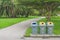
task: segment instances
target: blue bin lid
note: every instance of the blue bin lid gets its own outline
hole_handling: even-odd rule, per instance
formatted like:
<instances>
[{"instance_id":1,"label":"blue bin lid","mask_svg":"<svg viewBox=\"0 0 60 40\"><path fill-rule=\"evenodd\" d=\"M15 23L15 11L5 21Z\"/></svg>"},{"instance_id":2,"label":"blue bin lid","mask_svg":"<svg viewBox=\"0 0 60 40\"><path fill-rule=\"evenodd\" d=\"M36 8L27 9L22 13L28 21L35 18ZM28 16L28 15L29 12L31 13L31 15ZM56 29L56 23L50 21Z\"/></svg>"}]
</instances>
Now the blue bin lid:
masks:
<instances>
[{"instance_id":1,"label":"blue bin lid","mask_svg":"<svg viewBox=\"0 0 60 40\"><path fill-rule=\"evenodd\" d=\"M38 25L37 22L33 22L32 21L31 26L37 26Z\"/></svg>"}]
</instances>

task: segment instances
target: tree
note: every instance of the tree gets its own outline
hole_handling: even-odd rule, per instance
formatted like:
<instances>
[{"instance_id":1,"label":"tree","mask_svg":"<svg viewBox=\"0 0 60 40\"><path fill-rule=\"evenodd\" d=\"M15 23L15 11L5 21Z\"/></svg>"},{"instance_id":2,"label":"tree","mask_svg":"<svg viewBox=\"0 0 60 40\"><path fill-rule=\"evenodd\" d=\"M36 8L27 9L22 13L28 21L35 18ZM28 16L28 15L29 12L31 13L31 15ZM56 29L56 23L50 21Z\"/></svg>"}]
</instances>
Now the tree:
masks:
<instances>
[{"instance_id":1,"label":"tree","mask_svg":"<svg viewBox=\"0 0 60 40\"><path fill-rule=\"evenodd\" d=\"M1 16L5 13L2 12L6 11L6 15L8 15L8 17L16 17L15 13L14 12L14 3L13 5L12 0L0 0L2 1L1 6L1 14L0 12Z\"/></svg>"},{"instance_id":2,"label":"tree","mask_svg":"<svg viewBox=\"0 0 60 40\"><path fill-rule=\"evenodd\" d=\"M45 2L44 6L45 6L46 11L47 9L47 16L46 14L47 21L50 21L50 17L51 17L53 11L58 7L60 3L55 1L51 2Z\"/></svg>"},{"instance_id":3,"label":"tree","mask_svg":"<svg viewBox=\"0 0 60 40\"><path fill-rule=\"evenodd\" d=\"M46 14L47 21L50 21L50 16L51 18L52 13L60 4L59 0L54 0L56 1L52 0L42 0L38 1L36 0L34 1L26 1L25 3L25 0L22 4L24 5L31 6L36 9L40 10L41 14L46 13L45 11L47 11L47 16Z\"/></svg>"}]
</instances>

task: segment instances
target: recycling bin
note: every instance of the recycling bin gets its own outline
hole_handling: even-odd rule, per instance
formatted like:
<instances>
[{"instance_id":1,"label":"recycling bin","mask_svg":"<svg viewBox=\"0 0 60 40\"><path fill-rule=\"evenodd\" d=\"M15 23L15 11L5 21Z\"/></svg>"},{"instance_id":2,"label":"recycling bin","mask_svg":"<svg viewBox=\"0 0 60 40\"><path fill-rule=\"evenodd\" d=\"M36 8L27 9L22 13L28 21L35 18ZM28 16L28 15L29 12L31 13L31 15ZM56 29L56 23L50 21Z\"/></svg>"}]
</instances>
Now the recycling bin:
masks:
<instances>
[{"instance_id":1,"label":"recycling bin","mask_svg":"<svg viewBox=\"0 0 60 40\"><path fill-rule=\"evenodd\" d=\"M32 30L32 34L37 34L38 32L37 28L38 30L38 26L37 22L32 22L31 25Z\"/></svg>"},{"instance_id":2,"label":"recycling bin","mask_svg":"<svg viewBox=\"0 0 60 40\"><path fill-rule=\"evenodd\" d=\"M47 27L48 31L47 29L47 34L53 34L53 29L54 25L53 22L47 22Z\"/></svg>"},{"instance_id":3,"label":"recycling bin","mask_svg":"<svg viewBox=\"0 0 60 40\"><path fill-rule=\"evenodd\" d=\"M45 22L41 22L39 23L40 29L40 34L46 34L46 26Z\"/></svg>"}]
</instances>

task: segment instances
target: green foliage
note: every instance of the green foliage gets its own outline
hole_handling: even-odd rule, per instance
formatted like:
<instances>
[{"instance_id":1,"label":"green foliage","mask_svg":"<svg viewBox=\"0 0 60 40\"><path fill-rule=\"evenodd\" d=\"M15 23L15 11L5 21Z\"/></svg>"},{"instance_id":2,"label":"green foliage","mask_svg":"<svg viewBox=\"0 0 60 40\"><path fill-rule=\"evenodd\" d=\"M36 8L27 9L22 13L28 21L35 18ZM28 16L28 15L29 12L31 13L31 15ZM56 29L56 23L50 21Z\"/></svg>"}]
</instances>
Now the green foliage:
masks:
<instances>
[{"instance_id":1,"label":"green foliage","mask_svg":"<svg viewBox=\"0 0 60 40\"><path fill-rule=\"evenodd\" d=\"M59 6L60 2L59 0L0 0L2 2L0 3L1 5L0 5L0 16L4 15L4 10L6 14L8 17L21 17L22 16L22 17L28 17L29 15L35 15L36 12L32 12L36 10L36 11L39 11L37 12L38 14L37 15L43 15L44 14L45 15L46 12L50 12L51 11L51 13L54 12L56 8L57 9L58 6ZM34 10L34 9L36 9ZM50 13L49 14L50 14Z\"/></svg>"},{"instance_id":2,"label":"green foliage","mask_svg":"<svg viewBox=\"0 0 60 40\"><path fill-rule=\"evenodd\" d=\"M26 32L24 36L27 37L29 37L32 32L32 31L31 27L29 27Z\"/></svg>"},{"instance_id":3,"label":"green foliage","mask_svg":"<svg viewBox=\"0 0 60 40\"><path fill-rule=\"evenodd\" d=\"M48 1L52 2L50 1L56 1L60 2L60 0L44 0L46 1L50 2Z\"/></svg>"}]
</instances>

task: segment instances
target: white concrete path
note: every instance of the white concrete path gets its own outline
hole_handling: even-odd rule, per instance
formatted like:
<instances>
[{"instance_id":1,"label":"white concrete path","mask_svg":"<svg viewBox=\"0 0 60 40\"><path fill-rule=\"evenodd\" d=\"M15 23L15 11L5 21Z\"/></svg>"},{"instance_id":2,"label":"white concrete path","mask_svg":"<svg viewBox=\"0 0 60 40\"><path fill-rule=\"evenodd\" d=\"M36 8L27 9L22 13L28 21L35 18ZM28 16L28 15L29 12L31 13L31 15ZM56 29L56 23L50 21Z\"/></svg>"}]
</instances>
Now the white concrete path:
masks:
<instances>
[{"instance_id":1,"label":"white concrete path","mask_svg":"<svg viewBox=\"0 0 60 40\"><path fill-rule=\"evenodd\" d=\"M34 18L36 19L32 19L18 23L7 28L1 29L0 32L0 40L22 40L19 38L23 37L24 34L26 30L30 25L31 22L40 20L40 18Z\"/></svg>"}]
</instances>

